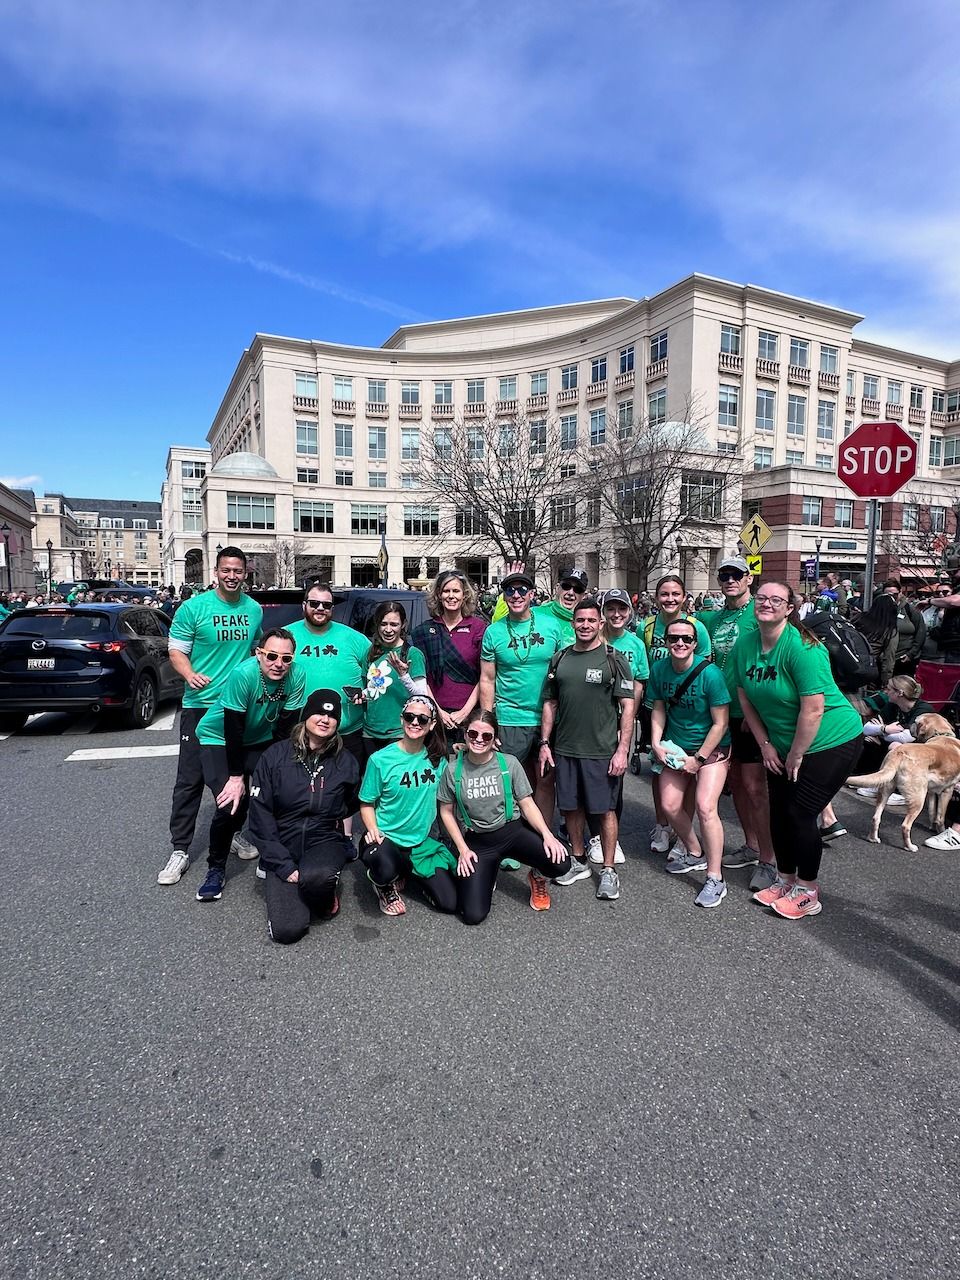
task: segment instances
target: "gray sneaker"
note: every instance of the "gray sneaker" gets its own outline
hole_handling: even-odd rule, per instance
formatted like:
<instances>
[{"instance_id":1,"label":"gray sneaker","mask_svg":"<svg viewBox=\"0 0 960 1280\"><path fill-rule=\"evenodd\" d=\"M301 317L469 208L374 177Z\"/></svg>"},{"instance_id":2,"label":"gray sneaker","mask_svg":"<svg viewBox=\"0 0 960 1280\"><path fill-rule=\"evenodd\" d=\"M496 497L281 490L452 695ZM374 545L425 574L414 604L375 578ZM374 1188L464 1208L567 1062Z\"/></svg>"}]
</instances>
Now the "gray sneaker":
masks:
<instances>
[{"instance_id":1,"label":"gray sneaker","mask_svg":"<svg viewBox=\"0 0 960 1280\"><path fill-rule=\"evenodd\" d=\"M760 862L756 867L750 879L749 886L750 891L760 891L770 887L776 882L778 875L776 862Z\"/></svg>"},{"instance_id":2,"label":"gray sneaker","mask_svg":"<svg viewBox=\"0 0 960 1280\"><path fill-rule=\"evenodd\" d=\"M701 854L694 854L685 850L667 862L666 869L670 874L678 875L694 871L707 870L707 859Z\"/></svg>"},{"instance_id":3,"label":"gray sneaker","mask_svg":"<svg viewBox=\"0 0 960 1280\"><path fill-rule=\"evenodd\" d=\"M723 853L722 866L727 869L735 869L759 863L759 854L745 844L736 850Z\"/></svg>"},{"instance_id":4,"label":"gray sneaker","mask_svg":"<svg viewBox=\"0 0 960 1280\"><path fill-rule=\"evenodd\" d=\"M555 884L562 886L569 886L583 879L588 879L592 876L588 862L579 860L575 857L571 857L571 865L568 871L554 880Z\"/></svg>"},{"instance_id":5,"label":"gray sneaker","mask_svg":"<svg viewBox=\"0 0 960 1280\"><path fill-rule=\"evenodd\" d=\"M727 888L722 878L708 876L703 888L695 899L695 904L701 907L710 908L719 906L721 902L727 893Z\"/></svg>"},{"instance_id":6,"label":"gray sneaker","mask_svg":"<svg viewBox=\"0 0 960 1280\"><path fill-rule=\"evenodd\" d=\"M618 874L611 868L605 867L601 873L596 894L597 899L616 900L620 895L620 887Z\"/></svg>"},{"instance_id":7,"label":"gray sneaker","mask_svg":"<svg viewBox=\"0 0 960 1280\"><path fill-rule=\"evenodd\" d=\"M231 852L237 855L240 860L252 860L259 857L259 850L248 840L244 836L242 832L238 832L233 835L231 846Z\"/></svg>"}]
</instances>

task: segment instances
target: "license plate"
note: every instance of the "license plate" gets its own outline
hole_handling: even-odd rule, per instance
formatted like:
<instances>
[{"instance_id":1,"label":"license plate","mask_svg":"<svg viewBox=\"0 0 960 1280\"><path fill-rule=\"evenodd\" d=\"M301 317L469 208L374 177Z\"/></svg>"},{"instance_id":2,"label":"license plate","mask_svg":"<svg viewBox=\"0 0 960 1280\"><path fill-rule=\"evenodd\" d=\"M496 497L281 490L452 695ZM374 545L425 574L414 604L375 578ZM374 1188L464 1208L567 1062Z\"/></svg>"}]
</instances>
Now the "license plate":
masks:
<instances>
[{"instance_id":1,"label":"license plate","mask_svg":"<svg viewBox=\"0 0 960 1280\"><path fill-rule=\"evenodd\" d=\"M55 658L27 658L27 670L51 670L55 668Z\"/></svg>"}]
</instances>

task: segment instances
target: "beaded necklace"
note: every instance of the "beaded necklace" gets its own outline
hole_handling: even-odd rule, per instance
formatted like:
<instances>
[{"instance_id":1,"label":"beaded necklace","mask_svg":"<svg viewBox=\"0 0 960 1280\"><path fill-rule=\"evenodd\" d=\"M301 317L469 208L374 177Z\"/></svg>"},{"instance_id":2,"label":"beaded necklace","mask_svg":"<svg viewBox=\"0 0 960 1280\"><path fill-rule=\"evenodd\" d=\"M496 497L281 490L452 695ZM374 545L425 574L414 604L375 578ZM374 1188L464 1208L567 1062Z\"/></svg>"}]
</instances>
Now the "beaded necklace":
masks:
<instances>
[{"instance_id":1,"label":"beaded necklace","mask_svg":"<svg viewBox=\"0 0 960 1280\"><path fill-rule=\"evenodd\" d=\"M280 680L277 692L270 692L266 681L261 672L261 695L257 703L275 704L275 713L271 716L269 710L265 710L264 716L268 723L273 724L278 720L281 709L279 703L286 697L285 680Z\"/></svg>"}]
</instances>

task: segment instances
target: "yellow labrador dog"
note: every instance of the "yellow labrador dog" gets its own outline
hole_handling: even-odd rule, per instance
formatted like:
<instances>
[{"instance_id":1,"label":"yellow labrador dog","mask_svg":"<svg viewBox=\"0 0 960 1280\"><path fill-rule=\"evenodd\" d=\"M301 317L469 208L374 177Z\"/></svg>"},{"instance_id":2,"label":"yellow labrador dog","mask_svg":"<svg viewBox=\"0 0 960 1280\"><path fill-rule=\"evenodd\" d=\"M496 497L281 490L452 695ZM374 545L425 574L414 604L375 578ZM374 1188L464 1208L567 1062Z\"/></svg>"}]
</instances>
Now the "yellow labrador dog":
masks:
<instances>
[{"instance_id":1,"label":"yellow labrador dog","mask_svg":"<svg viewBox=\"0 0 960 1280\"><path fill-rule=\"evenodd\" d=\"M918 740L914 743L892 745L881 768L873 774L855 776L848 779L848 786L877 788L876 806L870 833L867 838L871 842L880 844L879 825L887 799L895 790L904 796L906 805L901 828L904 848L915 852L919 848L911 842L911 830L929 793L934 830L943 831L946 807L954 788L960 781L960 744L949 721L933 712L917 717L913 730Z\"/></svg>"}]
</instances>

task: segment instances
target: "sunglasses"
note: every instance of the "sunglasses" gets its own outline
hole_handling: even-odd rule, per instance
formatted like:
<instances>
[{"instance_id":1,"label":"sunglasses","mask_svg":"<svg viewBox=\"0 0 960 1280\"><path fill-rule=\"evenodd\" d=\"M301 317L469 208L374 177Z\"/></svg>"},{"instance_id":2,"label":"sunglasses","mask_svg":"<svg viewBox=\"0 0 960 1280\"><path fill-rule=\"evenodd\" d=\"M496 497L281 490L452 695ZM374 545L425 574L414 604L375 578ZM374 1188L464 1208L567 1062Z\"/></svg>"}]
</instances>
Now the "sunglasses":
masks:
<instances>
[{"instance_id":1,"label":"sunglasses","mask_svg":"<svg viewBox=\"0 0 960 1280\"><path fill-rule=\"evenodd\" d=\"M693 636L682 636L672 635L667 638L667 644L671 646L680 644L690 646L696 644L696 638Z\"/></svg>"},{"instance_id":2,"label":"sunglasses","mask_svg":"<svg viewBox=\"0 0 960 1280\"><path fill-rule=\"evenodd\" d=\"M938 591L934 594L938 597L944 597L953 593L948 590L941 590L943 591Z\"/></svg>"},{"instance_id":3,"label":"sunglasses","mask_svg":"<svg viewBox=\"0 0 960 1280\"><path fill-rule=\"evenodd\" d=\"M530 592L532 588L517 584L505 588L503 593L505 597L523 596Z\"/></svg>"},{"instance_id":4,"label":"sunglasses","mask_svg":"<svg viewBox=\"0 0 960 1280\"><path fill-rule=\"evenodd\" d=\"M484 732L467 729L465 736L472 741L487 743L494 741L494 736L493 732Z\"/></svg>"},{"instance_id":5,"label":"sunglasses","mask_svg":"<svg viewBox=\"0 0 960 1280\"><path fill-rule=\"evenodd\" d=\"M578 594L585 594L585 588L581 584L570 581L564 581L559 584L560 590L574 592Z\"/></svg>"},{"instance_id":6,"label":"sunglasses","mask_svg":"<svg viewBox=\"0 0 960 1280\"><path fill-rule=\"evenodd\" d=\"M333 600L320 600L308 598L306 602L309 607L315 610L329 610L333 608L334 604Z\"/></svg>"},{"instance_id":7,"label":"sunglasses","mask_svg":"<svg viewBox=\"0 0 960 1280\"><path fill-rule=\"evenodd\" d=\"M417 725L421 727L425 727L431 724L432 718L430 715L415 713L405 711L401 713L402 720L409 725Z\"/></svg>"},{"instance_id":8,"label":"sunglasses","mask_svg":"<svg viewBox=\"0 0 960 1280\"><path fill-rule=\"evenodd\" d=\"M744 576L743 572L738 570L725 570L718 574L718 582L741 581Z\"/></svg>"},{"instance_id":9,"label":"sunglasses","mask_svg":"<svg viewBox=\"0 0 960 1280\"><path fill-rule=\"evenodd\" d=\"M285 665L289 665L293 663L294 659L294 655L288 654L281 654L271 651L265 651L261 650L267 661L272 663L279 660Z\"/></svg>"}]
</instances>

